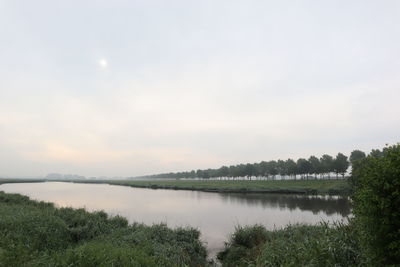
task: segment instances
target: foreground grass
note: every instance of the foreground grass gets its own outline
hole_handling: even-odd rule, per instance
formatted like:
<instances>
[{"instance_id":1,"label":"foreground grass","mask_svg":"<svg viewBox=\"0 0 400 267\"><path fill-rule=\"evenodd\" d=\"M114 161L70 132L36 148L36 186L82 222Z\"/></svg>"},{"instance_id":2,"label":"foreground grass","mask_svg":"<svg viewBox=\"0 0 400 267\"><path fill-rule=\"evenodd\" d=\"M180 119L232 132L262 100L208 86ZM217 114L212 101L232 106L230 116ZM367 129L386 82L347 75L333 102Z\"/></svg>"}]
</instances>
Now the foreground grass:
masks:
<instances>
[{"instance_id":1,"label":"foreground grass","mask_svg":"<svg viewBox=\"0 0 400 267\"><path fill-rule=\"evenodd\" d=\"M83 180L79 181L74 181L80 183L105 183L109 184L136 187L158 189L191 190L211 192L224 192L247 193L284 193L307 194L321 194L344 195L348 195L350 192L350 187L347 180L278 180L274 181L258 180L176 180L162 181L158 180L148 181L135 181L121 180L117 181L109 180L105 181L97 180Z\"/></svg>"},{"instance_id":2,"label":"foreground grass","mask_svg":"<svg viewBox=\"0 0 400 267\"><path fill-rule=\"evenodd\" d=\"M61 208L56 208L50 203L32 201L27 197L16 194L7 194L0 191L0 266L206 266L206 249L199 239L200 232L191 228L179 228L172 230L163 225L146 226L141 224L128 225L127 219L120 217L109 217L103 211L90 213L83 209Z\"/></svg>"},{"instance_id":3,"label":"foreground grass","mask_svg":"<svg viewBox=\"0 0 400 267\"><path fill-rule=\"evenodd\" d=\"M324 224L316 226L299 225L289 226L281 230L268 231L262 226L238 227L231 237L224 250L217 255L223 266L332 266L363 266L360 251L357 244L357 239L355 231L355 227L351 224L348 225L338 224L331 226Z\"/></svg>"}]
</instances>

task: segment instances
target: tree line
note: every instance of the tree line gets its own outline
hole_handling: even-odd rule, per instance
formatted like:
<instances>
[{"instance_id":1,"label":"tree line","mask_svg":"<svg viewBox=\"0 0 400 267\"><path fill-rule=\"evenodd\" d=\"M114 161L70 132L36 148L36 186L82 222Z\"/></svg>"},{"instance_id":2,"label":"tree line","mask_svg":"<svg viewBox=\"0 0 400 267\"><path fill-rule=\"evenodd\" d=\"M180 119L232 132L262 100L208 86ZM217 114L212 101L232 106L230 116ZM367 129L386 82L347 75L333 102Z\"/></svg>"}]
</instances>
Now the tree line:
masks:
<instances>
[{"instance_id":1,"label":"tree line","mask_svg":"<svg viewBox=\"0 0 400 267\"><path fill-rule=\"evenodd\" d=\"M271 180L280 179L331 179L334 172L336 178L344 177L351 163L359 159L365 158L366 154L362 151L358 150L354 150L351 154L349 158L342 153L338 153L335 157L325 154L319 158L311 155L308 159L304 158L300 158L296 161L292 159L280 160L262 161L258 163L251 163L225 166L215 169L201 169L189 171L164 173L160 174L144 176L139 178L173 178L177 179L184 178L195 178L206 179L215 178L226 179L230 178L233 179L237 178L242 179L267 179Z\"/></svg>"}]
</instances>

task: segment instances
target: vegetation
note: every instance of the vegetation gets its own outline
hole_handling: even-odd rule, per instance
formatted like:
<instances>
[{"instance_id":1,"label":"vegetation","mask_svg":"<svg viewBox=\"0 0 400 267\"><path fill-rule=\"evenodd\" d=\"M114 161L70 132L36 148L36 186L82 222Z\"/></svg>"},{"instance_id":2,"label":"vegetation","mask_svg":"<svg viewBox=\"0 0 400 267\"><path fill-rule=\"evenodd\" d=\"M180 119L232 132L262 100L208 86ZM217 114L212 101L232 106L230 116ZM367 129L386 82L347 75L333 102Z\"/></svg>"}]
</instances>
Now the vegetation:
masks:
<instances>
[{"instance_id":1,"label":"vegetation","mask_svg":"<svg viewBox=\"0 0 400 267\"><path fill-rule=\"evenodd\" d=\"M28 197L0 192L0 266L206 266L206 251L204 246L199 240L199 231L191 228L180 228L173 230L161 225L146 226L141 224L128 225L127 220L119 216L109 217L103 211L90 213L82 209L61 208L57 209L50 203L31 201Z\"/></svg>"},{"instance_id":2,"label":"vegetation","mask_svg":"<svg viewBox=\"0 0 400 267\"><path fill-rule=\"evenodd\" d=\"M279 180L274 181L254 180L250 181L246 180L159 180L133 181L121 180L117 181L109 180L105 181L99 180L84 180L86 181L77 180L76 183L105 183L110 184L145 188L158 189L192 190L211 192L226 192L249 193L284 193L307 194L321 194L344 195L348 195L350 192L350 188L346 180Z\"/></svg>"},{"instance_id":3,"label":"vegetation","mask_svg":"<svg viewBox=\"0 0 400 267\"><path fill-rule=\"evenodd\" d=\"M278 231L268 231L262 226L238 227L223 251L219 253L218 257L224 266L362 266L399 266L400 260L400 144L393 146L388 146L381 151L376 149L367 156L361 151L354 151L350 157L352 168L351 184L354 191L353 197L354 203L354 217L348 225L336 224L332 226L325 224L317 226L306 226L302 225L290 226ZM330 161L327 157L326 162Z\"/></svg>"},{"instance_id":4,"label":"vegetation","mask_svg":"<svg viewBox=\"0 0 400 267\"><path fill-rule=\"evenodd\" d=\"M292 159L282 160L263 161L259 163L234 165L230 166L223 166L217 169L195 170L185 172L167 173L146 176L138 177L141 178L200 178L204 179L215 178L236 178L259 179L264 178L272 180L275 180L279 174L280 179L291 179L295 180L298 178L303 179L318 178L322 179L324 178L331 179L331 173L336 173L336 177L337 179L339 174L344 177L349 165L348 157L339 152L335 158L329 155L325 154L320 158L311 155L308 159L301 158L296 161Z\"/></svg>"},{"instance_id":5,"label":"vegetation","mask_svg":"<svg viewBox=\"0 0 400 267\"><path fill-rule=\"evenodd\" d=\"M0 178L0 184L9 183L26 183L41 182L45 182L45 180L43 179L25 179L9 178Z\"/></svg>"},{"instance_id":6,"label":"vegetation","mask_svg":"<svg viewBox=\"0 0 400 267\"><path fill-rule=\"evenodd\" d=\"M238 227L217 257L224 266L399 266L400 259L400 144L386 147L382 150L373 149L367 157L364 152L357 150L353 151L350 157L352 168L350 183L353 192L354 216L348 224L338 223L331 225L324 223L316 226L302 225L290 225L281 230L268 231L261 225ZM128 225L125 219L117 216L109 218L104 212L89 213L82 209L76 210L67 208L57 209L50 203L31 201L26 197L0 192L0 266L40 265L55 266L207 266L205 248L199 240L199 231L192 229L178 229L172 230L163 225L146 226L139 224ZM282 161L272 163L275 167L285 164L289 171L299 167L306 171L297 171L305 180L297 181L289 180L264 181L220 180L140 181L85 181L83 182L106 183L139 187L181 189L226 192L267 192L332 193L349 192L350 188L345 180L306 180L308 175L318 175L314 166L319 166L321 172L326 172L332 164L337 175L342 174L341 169L348 164L347 157L339 153L335 159L325 154L320 160L316 158ZM252 168L246 165L250 174Z\"/></svg>"},{"instance_id":7,"label":"vegetation","mask_svg":"<svg viewBox=\"0 0 400 267\"><path fill-rule=\"evenodd\" d=\"M353 197L355 218L360 232L360 242L364 253L371 265L378 266L396 264L400 264L400 162L400 144L386 147L382 151L374 150L364 159L360 158L353 165L352 177L355 192Z\"/></svg>"},{"instance_id":8,"label":"vegetation","mask_svg":"<svg viewBox=\"0 0 400 267\"><path fill-rule=\"evenodd\" d=\"M268 231L262 226L258 225L245 227L238 227L231 237L224 250L218 254L218 258L221 262L223 266L287 266L362 266L360 250L356 241L356 233L354 225L351 223L347 225L339 223L332 226L322 222L319 226L295 225L288 226L282 230Z\"/></svg>"},{"instance_id":9,"label":"vegetation","mask_svg":"<svg viewBox=\"0 0 400 267\"><path fill-rule=\"evenodd\" d=\"M357 175L353 175L355 174L354 170L356 169L360 169L360 167L358 166L366 156L367 155L363 152L359 150L355 150L351 153L350 158L350 163L352 167L352 174L349 178L349 184L352 192L354 192L355 189L357 185L357 183L356 179L358 179L358 177Z\"/></svg>"}]
</instances>

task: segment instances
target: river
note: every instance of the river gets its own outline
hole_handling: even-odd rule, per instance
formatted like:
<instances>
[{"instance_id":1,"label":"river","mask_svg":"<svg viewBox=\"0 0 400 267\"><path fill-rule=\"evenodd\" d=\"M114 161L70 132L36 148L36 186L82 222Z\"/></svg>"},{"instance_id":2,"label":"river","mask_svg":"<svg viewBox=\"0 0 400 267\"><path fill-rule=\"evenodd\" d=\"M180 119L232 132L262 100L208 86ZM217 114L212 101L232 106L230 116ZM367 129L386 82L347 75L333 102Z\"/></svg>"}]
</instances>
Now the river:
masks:
<instances>
[{"instance_id":1,"label":"river","mask_svg":"<svg viewBox=\"0 0 400 267\"><path fill-rule=\"evenodd\" d=\"M260 224L264 225L269 229L279 229L288 224L302 223L315 224L324 221L329 222L346 220L351 211L350 203L347 197L329 196L312 196L281 194L253 194L213 193L193 191L135 188L131 187L102 184L84 184L60 182L46 182L42 183L26 183L4 184L0 185L0 190L9 193L18 193L29 196L33 199L52 202L61 207L85 208L90 211L97 210L103 210L111 215L120 215L127 218L131 222L140 222L150 225L154 223L166 223L169 227L189 226L197 228L201 231L201 238L206 243L210 256L215 256L216 252L221 250L236 226Z\"/></svg>"}]
</instances>

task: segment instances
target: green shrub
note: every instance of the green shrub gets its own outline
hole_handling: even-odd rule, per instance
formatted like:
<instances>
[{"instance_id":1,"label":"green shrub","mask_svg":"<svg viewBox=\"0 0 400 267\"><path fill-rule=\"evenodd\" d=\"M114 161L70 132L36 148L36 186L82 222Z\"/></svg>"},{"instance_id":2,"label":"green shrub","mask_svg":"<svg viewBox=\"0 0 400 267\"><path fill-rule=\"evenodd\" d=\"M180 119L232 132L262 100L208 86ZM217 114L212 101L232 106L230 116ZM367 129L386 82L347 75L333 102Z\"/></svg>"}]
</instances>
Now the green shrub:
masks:
<instances>
[{"instance_id":1,"label":"green shrub","mask_svg":"<svg viewBox=\"0 0 400 267\"><path fill-rule=\"evenodd\" d=\"M111 234L99 238L98 241L112 243L115 247L128 245L129 247L146 251L147 255L155 258L155 261L158 266L171 266L171 262L175 266L205 266L207 253L205 248L199 238L199 231L192 228L184 228L170 229L164 224L158 224L149 227L141 224L133 224L126 229L122 229Z\"/></svg>"},{"instance_id":2,"label":"green shrub","mask_svg":"<svg viewBox=\"0 0 400 267\"><path fill-rule=\"evenodd\" d=\"M25 247L28 251L43 250L53 250L66 247L70 243L71 239L65 222L50 212L34 207L15 205L1 205L0 208L0 247L12 250L16 247L21 246Z\"/></svg>"},{"instance_id":3,"label":"green shrub","mask_svg":"<svg viewBox=\"0 0 400 267\"><path fill-rule=\"evenodd\" d=\"M355 238L356 234L352 225L337 224L332 226L326 224L322 224L318 226L289 226L282 231L277 231L271 234L269 238L256 261L257 265L262 266L355 266L360 265L360 254Z\"/></svg>"},{"instance_id":4,"label":"green shrub","mask_svg":"<svg viewBox=\"0 0 400 267\"><path fill-rule=\"evenodd\" d=\"M99 211L90 213L83 209L62 208L55 210L55 214L63 220L67 224L71 237L74 242L79 242L83 240L88 240L92 239L97 236L110 233L116 229L123 227L127 227L128 223L126 219L118 216L113 218L109 219L107 214L103 211Z\"/></svg>"},{"instance_id":5,"label":"green shrub","mask_svg":"<svg viewBox=\"0 0 400 267\"><path fill-rule=\"evenodd\" d=\"M225 250L218 254L218 258L222 263L223 266L356 266L360 265L360 253L356 241L354 228L353 224L346 225L340 223L333 225L323 224L316 226L299 225L289 226L281 230L270 231L266 231L264 227L258 226L238 228L232 236L230 241L226 246Z\"/></svg>"},{"instance_id":6,"label":"green shrub","mask_svg":"<svg viewBox=\"0 0 400 267\"><path fill-rule=\"evenodd\" d=\"M224 266L232 266L232 262L237 266L247 266L249 262L253 260L259 252L260 248L265 242L268 234L264 226L258 225L243 227L240 226L236 227L235 231L232 235L224 250L217 255L217 257L220 261L224 263Z\"/></svg>"},{"instance_id":7,"label":"green shrub","mask_svg":"<svg viewBox=\"0 0 400 267\"><path fill-rule=\"evenodd\" d=\"M355 191L353 198L354 202L354 212L360 235L361 245L370 265L381 265L400 264L400 144L397 145L384 148L382 152L375 150L366 158L354 165L352 176L354 177Z\"/></svg>"},{"instance_id":8,"label":"green shrub","mask_svg":"<svg viewBox=\"0 0 400 267\"><path fill-rule=\"evenodd\" d=\"M84 267L111 266L119 267L130 266L157 266L154 257L150 257L144 250L136 248L135 249L128 246L116 246L113 244L105 242L95 242L86 243L78 247L69 249L52 255L52 256L37 260L36 265L61 266L80 266Z\"/></svg>"}]
</instances>

